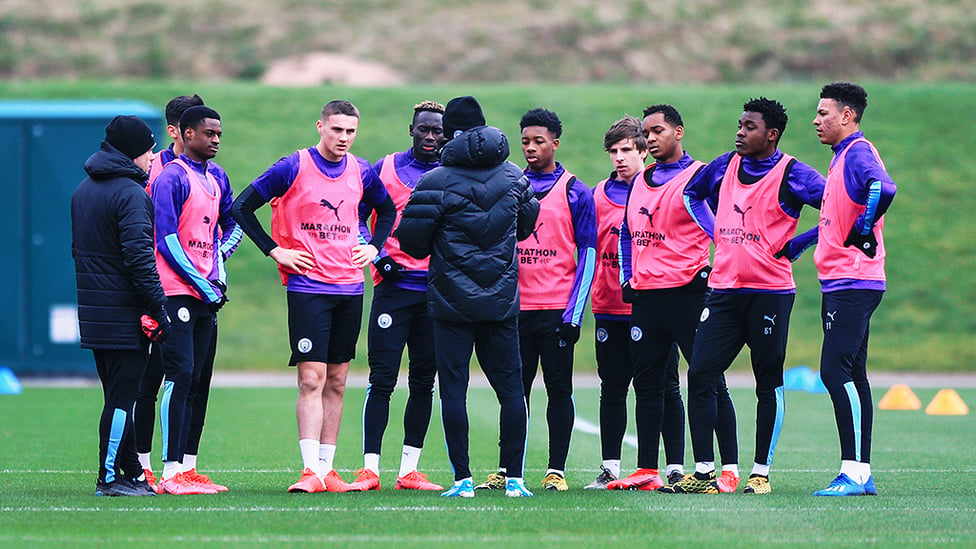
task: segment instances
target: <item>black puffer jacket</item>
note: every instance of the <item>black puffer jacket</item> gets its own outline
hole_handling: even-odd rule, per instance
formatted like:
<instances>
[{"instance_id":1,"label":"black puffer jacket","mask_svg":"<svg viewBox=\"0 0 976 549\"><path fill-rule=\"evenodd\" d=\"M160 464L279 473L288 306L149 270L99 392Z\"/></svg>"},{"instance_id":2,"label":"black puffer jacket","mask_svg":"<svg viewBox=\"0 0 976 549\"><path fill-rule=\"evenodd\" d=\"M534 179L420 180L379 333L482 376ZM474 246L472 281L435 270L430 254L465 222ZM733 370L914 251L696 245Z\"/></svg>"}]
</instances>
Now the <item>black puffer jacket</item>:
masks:
<instances>
[{"instance_id":1,"label":"black puffer jacket","mask_svg":"<svg viewBox=\"0 0 976 549\"><path fill-rule=\"evenodd\" d=\"M71 201L72 231L72 252L75 262L82 347L97 349L138 349L141 343L140 315L155 311L154 316L165 307L165 298L155 264L153 242L153 204L145 188L147 176L132 160L104 141L100 150L86 161L84 168L89 175L76 190Z\"/></svg>"},{"instance_id":2,"label":"black puffer jacket","mask_svg":"<svg viewBox=\"0 0 976 549\"><path fill-rule=\"evenodd\" d=\"M520 169L506 160L510 151L507 139L497 127L481 126L467 131L446 144L442 152L441 166L424 175L411 195L395 234L405 252L419 259L430 255L428 305L432 317L453 322L497 321L515 316L519 313L517 243L530 235L539 211L539 205Z\"/></svg>"}]
</instances>

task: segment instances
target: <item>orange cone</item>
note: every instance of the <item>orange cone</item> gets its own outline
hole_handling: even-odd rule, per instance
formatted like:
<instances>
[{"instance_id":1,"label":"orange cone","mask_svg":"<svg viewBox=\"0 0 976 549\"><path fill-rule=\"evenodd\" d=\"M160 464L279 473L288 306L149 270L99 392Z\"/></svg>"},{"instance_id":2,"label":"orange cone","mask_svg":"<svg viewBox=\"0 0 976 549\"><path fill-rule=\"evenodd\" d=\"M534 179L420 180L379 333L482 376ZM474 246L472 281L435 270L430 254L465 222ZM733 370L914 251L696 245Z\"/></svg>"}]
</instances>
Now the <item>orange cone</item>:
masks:
<instances>
[{"instance_id":1,"label":"orange cone","mask_svg":"<svg viewBox=\"0 0 976 549\"><path fill-rule=\"evenodd\" d=\"M921 408L921 403L919 399L907 385L901 384L896 384L891 387L878 404L878 409L889 410L916 410Z\"/></svg>"},{"instance_id":2,"label":"orange cone","mask_svg":"<svg viewBox=\"0 0 976 549\"><path fill-rule=\"evenodd\" d=\"M954 389L941 389L926 408L926 413L932 415L966 415L969 411L968 407L958 394Z\"/></svg>"}]
</instances>

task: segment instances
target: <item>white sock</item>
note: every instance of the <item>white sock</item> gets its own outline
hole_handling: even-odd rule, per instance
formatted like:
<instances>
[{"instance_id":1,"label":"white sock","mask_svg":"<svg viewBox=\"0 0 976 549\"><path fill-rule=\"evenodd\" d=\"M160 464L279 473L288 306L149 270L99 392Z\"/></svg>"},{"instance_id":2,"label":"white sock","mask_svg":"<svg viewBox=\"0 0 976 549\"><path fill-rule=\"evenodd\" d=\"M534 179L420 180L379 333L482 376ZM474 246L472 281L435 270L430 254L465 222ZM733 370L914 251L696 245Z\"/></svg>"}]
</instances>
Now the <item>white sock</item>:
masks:
<instances>
[{"instance_id":1,"label":"white sock","mask_svg":"<svg viewBox=\"0 0 976 549\"><path fill-rule=\"evenodd\" d=\"M499 467L498 472L504 476L508 477L507 476L507 468L503 467Z\"/></svg>"},{"instance_id":2,"label":"white sock","mask_svg":"<svg viewBox=\"0 0 976 549\"><path fill-rule=\"evenodd\" d=\"M616 478L620 478L620 474L621 460L603 460L602 464L603 468L609 470L612 475Z\"/></svg>"},{"instance_id":3,"label":"white sock","mask_svg":"<svg viewBox=\"0 0 976 549\"><path fill-rule=\"evenodd\" d=\"M380 454L374 453L365 453L364 456L364 468L373 472L378 476L379 474L379 466ZM320 457L321 455L321 448L320 450Z\"/></svg>"},{"instance_id":4,"label":"white sock","mask_svg":"<svg viewBox=\"0 0 976 549\"><path fill-rule=\"evenodd\" d=\"M556 474L564 478L565 476L564 471L562 470L551 469L547 469L546 474L547 477L550 474Z\"/></svg>"},{"instance_id":5,"label":"white sock","mask_svg":"<svg viewBox=\"0 0 976 549\"><path fill-rule=\"evenodd\" d=\"M858 464L861 466L860 472L861 476L861 484L865 484L872 476L870 463L863 463L863 462Z\"/></svg>"},{"instance_id":6,"label":"white sock","mask_svg":"<svg viewBox=\"0 0 976 549\"><path fill-rule=\"evenodd\" d=\"M713 473L715 469L714 462L696 462L695 469L696 473L704 474Z\"/></svg>"},{"instance_id":7,"label":"white sock","mask_svg":"<svg viewBox=\"0 0 976 549\"><path fill-rule=\"evenodd\" d=\"M728 471L732 472L734 476L739 477L739 472L738 465L736 464L732 464L724 465L723 463L722 471Z\"/></svg>"},{"instance_id":8,"label":"white sock","mask_svg":"<svg viewBox=\"0 0 976 549\"><path fill-rule=\"evenodd\" d=\"M842 460L840 472L846 475L852 480L860 484L865 484L871 475L870 464L851 460Z\"/></svg>"},{"instance_id":9,"label":"white sock","mask_svg":"<svg viewBox=\"0 0 976 549\"><path fill-rule=\"evenodd\" d=\"M422 449L420 448L404 445L402 450L400 466L398 476L401 477L406 475L414 471L418 470L420 456L421 456Z\"/></svg>"},{"instance_id":10,"label":"white sock","mask_svg":"<svg viewBox=\"0 0 976 549\"><path fill-rule=\"evenodd\" d=\"M145 469L152 470L151 461L151 453L138 453L138 459L142 468Z\"/></svg>"},{"instance_id":11,"label":"white sock","mask_svg":"<svg viewBox=\"0 0 976 549\"><path fill-rule=\"evenodd\" d=\"M197 455L184 454L182 463L184 471L189 471L196 468Z\"/></svg>"},{"instance_id":12,"label":"white sock","mask_svg":"<svg viewBox=\"0 0 976 549\"><path fill-rule=\"evenodd\" d=\"M304 469L309 469L314 473L321 476L324 473L320 470L319 459L319 441L315 439L299 439L299 445Z\"/></svg>"},{"instance_id":13,"label":"white sock","mask_svg":"<svg viewBox=\"0 0 976 549\"><path fill-rule=\"evenodd\" d=\"M318 444L318 461L320 470L322 475L326 474L330 471L334 469L334 461L336 450L336 444Z\"/></svg>"},{"instance_id":14,"label":"white sock","mask_svg":"<svg viewBox=\"0 0 976 549\"><path fill-rule=\"evenodd\" d=\"M683 464L666 464L666 476L669 477L675 472L683 474Z\"/></svg>"},{"instance_id":15,"label":"white sock","mask_svg":"<svg viewBox=\"0 0 976 549\"><path fill-rule=\"evenodd\" d=\"M180 462L174 461L166 461L163 466L162 477L163 481L171 478L182 472L182 466Z\"/></svg>"},{"instance_id":16,"label":"white sock","mask_svg":"<svg viewBox=\"0 0 976 549\"><path fill-rule=\"evenodd\" d=\"M842 460L841 464L840 473L844 474L854 481L859 483L859 473L858 462L851 460Z\"/></svg>"},{"instance_id":17,"label":"white sock","mask_svg":"<svg viewBox=\"0 0 976 549\"><path fill-rule=\"evenodd\" d=\"M754 463L754 465L750 476L753 475L759 475L763 476L768 477L769 475L770 466L764 464Z\"/></svg>"}]
</instances>

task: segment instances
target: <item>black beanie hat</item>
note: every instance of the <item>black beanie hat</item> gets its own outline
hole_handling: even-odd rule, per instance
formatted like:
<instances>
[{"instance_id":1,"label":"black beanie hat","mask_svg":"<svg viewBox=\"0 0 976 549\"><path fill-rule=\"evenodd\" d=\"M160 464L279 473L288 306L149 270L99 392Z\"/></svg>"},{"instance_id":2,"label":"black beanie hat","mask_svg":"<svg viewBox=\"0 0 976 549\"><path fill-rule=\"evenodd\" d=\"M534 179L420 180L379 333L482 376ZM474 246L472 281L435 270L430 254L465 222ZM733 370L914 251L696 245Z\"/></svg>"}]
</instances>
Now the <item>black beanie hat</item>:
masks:
<instances>
[{"instance_id":1,"label":"black beanie hat","mask_svg":"<svg viewBox=\"0 0 976 549\"><path fill-rule=\"evenodd\" d=\"M443 130L443 135L448 139L452 139L460 133L475 127L484 126L486 122L481 106L475 98L471 96L462 96L450 100L447 104L442 118Z\"/></svg>"},{"instance_id":2,"label":"black beanie hat","mask_svg":"<svg viewBox=\"0 0 976 549\"><path fill-rule=\"evenodd\" d=\"M155 142L153 133L149 126L139 117L128 115L120 115L111 120L105 129L105 141L111 145L131 159L137 158L155 147Z\"/></svg>"}]
</instances>

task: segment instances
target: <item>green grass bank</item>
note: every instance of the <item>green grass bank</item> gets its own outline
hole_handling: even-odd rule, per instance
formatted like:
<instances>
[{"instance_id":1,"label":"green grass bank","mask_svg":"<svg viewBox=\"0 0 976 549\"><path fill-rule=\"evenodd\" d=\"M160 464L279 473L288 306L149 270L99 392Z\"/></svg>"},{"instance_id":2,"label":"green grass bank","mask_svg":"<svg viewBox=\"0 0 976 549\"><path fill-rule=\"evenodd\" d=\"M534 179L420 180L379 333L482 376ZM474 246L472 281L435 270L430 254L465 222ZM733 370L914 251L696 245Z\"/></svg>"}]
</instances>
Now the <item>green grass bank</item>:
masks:
<instances>
[{"instance_id":1,"label":"green grass bank","mask_svg":"<svg viewBox=\"0 0 976 549\"><path fill-rule=\"evenodd\" d=\"M637 115L650 103L671 102L682 112L686 125L685 148L696 158L707 161L732 148L737 119L744 101L762 95L783 101L791 118L780 148L826 173L831 150L818 142L811 126L820 84L750 85L491 85L411 86L391 88L277 88L248 83L157 81L58 81L0 82L0 99L124 98L142 100L162 108L173 95L197 92L223 116L224 137L218 158L238 192L278 158L317 141L314 124L321 106L330 99L347 98L359 106L363 117L353 152L372 161L409 146L408 126L414 103L427 98L444 102L459 94L474 94L483 103L489 123L503 129L514 146L510 160L525 165L518 144L518 119L526 109L541 106L558 112L565 128L557 158L591 187L611 171L601 140L609 125L626 113ZM886 222L888 292L873 319L869 368L878 371L976 372L976 317L973 313L976 300L976 260L966 239L974 233L967 220L975 201L968 186L976 179L976 166L969 160L976 145L976 134L966 122L976 110L976 96L968 85L951 83L893 84L861 82L869 92L869 105L861 127L878 148L899 190ZM246 239L228 265L231 303L222 311L217 369L258 370L283 367L287 359L284 289L280 286L274 265ZM795 264L797 299L793 313L787 367L805 364L817 369L821 336L819 320L820 293L810 251ZM577 371L595 372L592 345L592 318L587 319L577 353ZM366 368L365 330L354 368ZM809 210L801 217L800 230L816 223L816 212ZM744 352L734 367L748 367ZM269 207L261 212L267 221Z\"/></svg>"}]
</instances>

